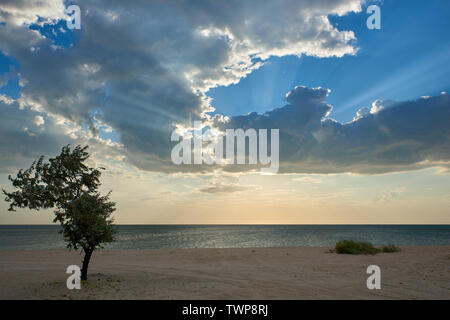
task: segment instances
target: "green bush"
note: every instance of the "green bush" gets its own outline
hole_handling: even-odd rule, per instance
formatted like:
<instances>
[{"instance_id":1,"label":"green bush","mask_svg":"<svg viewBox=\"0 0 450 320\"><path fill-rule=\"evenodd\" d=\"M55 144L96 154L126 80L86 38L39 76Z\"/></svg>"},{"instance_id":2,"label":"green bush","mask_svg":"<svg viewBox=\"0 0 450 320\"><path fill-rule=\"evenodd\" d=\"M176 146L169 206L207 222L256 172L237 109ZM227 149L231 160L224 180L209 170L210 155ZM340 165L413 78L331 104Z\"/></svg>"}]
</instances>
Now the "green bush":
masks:
<instances>
[{"instance_id":1,"label":"green bush","mask_svg":"<svg viewBox=\"0 0 450 320\"><path fill-rule=\"evenodd\" d=\"M337 242L333 251L339 254L368 254L373 255L382 252L389 253L396 252L400 251L400 248L390 243L380 248L374 247L371 243L365 242L358 242L351 240L344 240Z\"/></svg>"},{"instance_id":2,"label":"green bush","mask_svg":"<svg viewBox=\"0 0 450 320\"><path fill-rule=\"evenodd\" d=\"M335 248L336 253L341 254L370 254L372 255L377 253L381 250L375 247L370 243L366 242L357 242L350 240L343 240L336 243Z\"/></svg>"},{"instance_id":3,"label":"green bush","mask_svg":"<svg viewBox=\"0 0 450 320\"><path fill-rule=\"evenodd\" d=\"M388 245L384 246L381 247L381 251L387 253L397 252L401 249L393 244L389 243Z\"/></svg>"},{"instance_id":4,"label":"green bush","mask_svg":"<svg viewBox=\"0 0 450 320\"><path fill-rule=\"evenodd\" d=\"M337 242L335 246L335 252L339 254L375 254L379 252L380 252L380 250L374 247L371 243L365 242L357 242L350 240L344 240Z\"/></svg>"}]
</instances>

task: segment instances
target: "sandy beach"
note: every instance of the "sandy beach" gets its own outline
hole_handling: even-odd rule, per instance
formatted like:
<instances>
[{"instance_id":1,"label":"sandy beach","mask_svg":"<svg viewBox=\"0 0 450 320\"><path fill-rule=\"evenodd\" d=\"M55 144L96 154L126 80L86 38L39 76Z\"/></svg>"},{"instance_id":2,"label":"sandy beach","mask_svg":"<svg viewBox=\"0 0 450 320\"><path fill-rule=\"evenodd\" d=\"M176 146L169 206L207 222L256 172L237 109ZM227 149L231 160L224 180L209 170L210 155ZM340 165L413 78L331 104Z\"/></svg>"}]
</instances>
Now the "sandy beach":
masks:
<instances>
[{"instance_id":1,"label":"sandy beach","mask_svg":"<svg viewBox=\"0 0 450 320\"><path fill-rule=\"evenodd\" d=\"M340 255L327 252L329 248L318 247L267 248L211 249L103 250L94 253L90 266L88 283L84 282L81 290L68 290L65 283L68 276L65 272L67 266L72 264L81 265L82 256L76 252L63 249L31 251L0 251L0 299L450 299L450 246L414 246L401 248L402 252L382 253L373 256L357 255ZM366 267L373 264L381 268L381 290L368 290L366 286Z\"/></svg>"}]
</instances>

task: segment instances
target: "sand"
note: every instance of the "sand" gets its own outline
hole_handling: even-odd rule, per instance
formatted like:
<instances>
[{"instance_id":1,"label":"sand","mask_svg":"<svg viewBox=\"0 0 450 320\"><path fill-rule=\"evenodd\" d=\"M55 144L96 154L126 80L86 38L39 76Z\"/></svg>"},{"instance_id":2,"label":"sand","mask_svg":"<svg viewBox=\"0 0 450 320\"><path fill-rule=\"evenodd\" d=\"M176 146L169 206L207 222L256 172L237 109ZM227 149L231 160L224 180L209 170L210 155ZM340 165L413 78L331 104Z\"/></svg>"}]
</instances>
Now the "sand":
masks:
<instances>
[{"instance_id":1,"label":"sand","mask_svg":"<svg viewBox=\"0 0 450 320\"><path fill-rule=\"evenodd\" d=\"M82 283L82 290L67 290L65 269L71 264L81 265L82 257L79 253L62 249L35 251L0 251L0 299L450 299L450 246L412 246L402 248L402 252L390 253L381 253L374 256L356 255L340 255L327 252L328 248L314 247L274 248L206 249L118 250L102 250L94 253L90 266L88 282ZM366 268L373 263L381 268L381 290L368 290Z\"/></svg>"}]
</instances>

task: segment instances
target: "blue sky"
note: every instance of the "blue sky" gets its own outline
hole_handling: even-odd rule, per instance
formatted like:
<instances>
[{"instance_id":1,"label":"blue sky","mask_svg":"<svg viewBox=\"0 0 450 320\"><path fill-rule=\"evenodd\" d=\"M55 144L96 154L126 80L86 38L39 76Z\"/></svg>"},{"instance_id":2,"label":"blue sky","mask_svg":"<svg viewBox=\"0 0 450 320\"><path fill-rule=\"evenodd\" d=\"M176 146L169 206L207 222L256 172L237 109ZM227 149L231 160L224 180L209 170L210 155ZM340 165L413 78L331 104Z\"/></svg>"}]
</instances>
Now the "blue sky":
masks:
<instances>
[{"instance_id":1,"label":"blue sky","mask_svg":"<svg viewBox=\"0 0 450 320\"><path fill-rule=\"evenodd\" d=\"M241 80L238 84L210 89L208 95L215 99L212 103L218 113L233 116L255 111L261 113L286 104L283 96L297 85L312 87L321 86L332 90L328 100L334 107L331 117L342 122L350 121L361 106L368 106L377 99L401 101L415 99L425 95L433 96L450 89L450 18L450 7L447 0L424 2L418 1L389 1L379 4L381 11L381 30L369 30L366 26L367 15L365 8L359 13L351 13L342 17L330 16L330 20L341 30L353 30L357 38L356 45L360 49L355 56L348 55L341 58L320 58L305 56L274 57L269 59L263 67Z\"/></svg>"},{"instance_id":2,"label":"blue sky","mask_svg":"<svg viewBox=\"0 0 450 320\"><path fill-rule=\"evenodd\" d=\"M7 56L0 51L0 74L5 78L2 86L0 86L0 94L4 94L13 98L16 99L20 97L19 77L17 77L17 72L20 72L20 66L18 62L13 58Z\"/></svg>"},{"instance_id":3,"label":"blue sky","mask_svg":"<svg viewBox=\"0 0 450 320\"><path fill-rule=\"evenodd\" d=\"M69 48L74 45L76 45L82 31L68 29L66 21L61 20L54 24L46 23L42 25L36 23L29 26L30 29L38 31L44 36L49 39L51 39L53 44L65 48ZM13 57L6 55L0 50L0 74L4 74L10 72L11 68L13 68L12 70L21 73L21 67L19 62ZM0 94L4 94L13 98L16 99L20 97L21 89L19 82L19 77L11 77L6 85L0 86ZM37 22L39 22L38 18Z\"/></svg>"}]
</instances>

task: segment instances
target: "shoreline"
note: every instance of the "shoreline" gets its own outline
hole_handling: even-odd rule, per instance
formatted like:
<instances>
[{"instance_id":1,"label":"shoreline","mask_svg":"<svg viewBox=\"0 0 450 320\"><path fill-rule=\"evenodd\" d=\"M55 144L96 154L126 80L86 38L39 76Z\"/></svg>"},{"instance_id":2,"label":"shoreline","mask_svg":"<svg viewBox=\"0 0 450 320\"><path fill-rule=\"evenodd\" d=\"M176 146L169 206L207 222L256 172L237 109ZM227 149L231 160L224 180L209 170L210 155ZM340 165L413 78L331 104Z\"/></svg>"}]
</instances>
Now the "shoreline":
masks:
<instances>
[{"instance_id":1,"label":"shoreline","mask_svg":"<svg viewBox=\"0 0 450 320\"><path fill-rule=\"evenodd\" d=\"M65 283L69 274L65 273L67 266L74 264L80 266L83 257L80 253L66 249L30 250L0 250L0 299L285 299L450 299L450 245L437 246L401 246L402 251L393 253L380 253L374 256L327 253L330 247L212 248L160 249L105 249L94 252L89 269L88 282L82 282L82 290L67 290ZM381 269L381 290L369 290L366 286L367 275L366 268L370 265L378 265Z\"/></svg>"}]
</instances>

